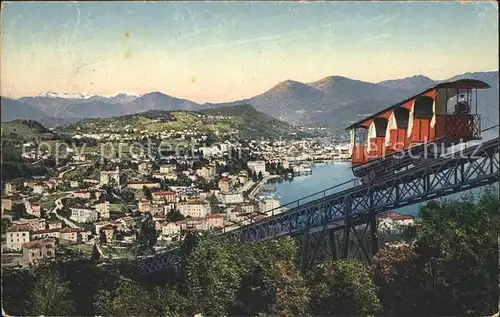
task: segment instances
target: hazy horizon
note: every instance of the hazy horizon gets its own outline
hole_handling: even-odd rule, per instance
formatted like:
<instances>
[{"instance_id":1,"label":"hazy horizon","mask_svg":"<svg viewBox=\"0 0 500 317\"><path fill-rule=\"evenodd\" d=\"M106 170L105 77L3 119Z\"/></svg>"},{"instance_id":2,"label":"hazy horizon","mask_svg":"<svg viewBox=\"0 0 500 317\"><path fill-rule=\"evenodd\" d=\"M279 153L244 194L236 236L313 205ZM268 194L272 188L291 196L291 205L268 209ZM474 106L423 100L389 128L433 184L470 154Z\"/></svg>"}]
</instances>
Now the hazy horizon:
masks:
<instances>
[{"instance_id":1,"label":"hazy horizon","mask_svg":"<svg viewBox=\"0 0 500 317\"><path fill-rule=\"evenodd\" d=\"M455 2L311 2L307 3L293 2L118 2L2 3L2 40L1 95L7 97L37 96L40 92L79 93L110 95L120 92L148 93L155 91L201 103L232 101L258 95L286 79L309 83L334 74L371 83L423 74L435 80L442 80L465 72L498 71L498 5L492 2Z\"/></svg>"}]
</instances>

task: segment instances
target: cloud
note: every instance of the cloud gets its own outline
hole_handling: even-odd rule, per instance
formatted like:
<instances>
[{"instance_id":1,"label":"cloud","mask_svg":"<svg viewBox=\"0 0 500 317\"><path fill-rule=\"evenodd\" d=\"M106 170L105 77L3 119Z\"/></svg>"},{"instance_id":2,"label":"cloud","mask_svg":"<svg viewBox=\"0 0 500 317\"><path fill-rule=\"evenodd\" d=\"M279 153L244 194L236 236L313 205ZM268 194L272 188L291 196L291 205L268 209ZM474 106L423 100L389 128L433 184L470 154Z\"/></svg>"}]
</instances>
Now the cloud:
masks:
<instances>
[{"instance_id":1,"label":"cloud","mask_svg":"<svg viewBox=\"0 0 500 317\"><path fill-rule=\"evenodd\" d=\"M389 17L383 20L376 25L380 26L389 22L396 19L397 16L392 16L390 17Z\"/></svg>"},{"instance_id":2,"label":"cloud","mask_svg":"<svg viewBox=\"0 0 500 317\"><path fill-rule=\"evenodd\" d=\"M391 35L388 33L384 33L386 34L382 34L366 38L360 41L359 43L362 44L375 41L379 39L381 39L389 37Z\"/></svg>"},{"instance_id":3,"label":"cloud","mask_svg":"<svg viewBox=\"0 0 500 317\"><path fill-rule=\"evenodd\" d=\"M326 28L330 28L334 25L344 24L347 21L341 21L336 23L330 23L310 28L284 33L245 39L230 41L211 44L209 45L194 48L189 52L193 52L200 51L215 48L231 46L236 45L241 45L253 43L263 42L273 40L277 40L294 38L303 36L305 34L310 33Z\"/></svg>"}]
</instances>

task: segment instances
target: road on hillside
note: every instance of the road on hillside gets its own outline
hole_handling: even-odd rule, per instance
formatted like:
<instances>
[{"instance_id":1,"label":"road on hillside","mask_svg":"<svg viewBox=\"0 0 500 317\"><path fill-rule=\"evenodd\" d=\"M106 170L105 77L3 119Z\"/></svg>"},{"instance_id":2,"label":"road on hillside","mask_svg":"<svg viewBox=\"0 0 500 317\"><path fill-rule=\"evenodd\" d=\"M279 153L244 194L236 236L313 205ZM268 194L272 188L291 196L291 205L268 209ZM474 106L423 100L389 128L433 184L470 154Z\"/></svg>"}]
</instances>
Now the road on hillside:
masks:
<instances>
[{"instance_id":1,"label":"road on hillside","mask_svg":"<svg viewBox=\"0 0 500 317\"><path fill-rule=\"evenodd\" d=\"M65 198L71 197L72 193L71 191L71 193L63 197L59 198L56 200L55 201L56 206L52 209L51 213L54 213L56 217L72 228L81 228L78 226L73 222L67 218L62 216L58 214L58 211L62 209L63 208L62 199Z\"/></svg>"}]
</instances>

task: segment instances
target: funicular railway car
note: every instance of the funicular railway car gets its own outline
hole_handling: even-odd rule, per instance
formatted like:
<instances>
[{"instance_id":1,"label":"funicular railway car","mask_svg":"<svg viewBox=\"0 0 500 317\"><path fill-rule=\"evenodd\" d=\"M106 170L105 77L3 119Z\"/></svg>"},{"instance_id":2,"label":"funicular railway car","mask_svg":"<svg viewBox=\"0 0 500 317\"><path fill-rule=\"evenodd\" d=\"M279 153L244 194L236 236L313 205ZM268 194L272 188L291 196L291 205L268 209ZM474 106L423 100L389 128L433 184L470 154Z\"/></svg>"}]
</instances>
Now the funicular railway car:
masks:
<instances>
[{"instance_id":1,"label":"funicular railway car","mask_svg":"<svg viewBox=\"0 0 500 317\"><path fill-rule=\"evenodd\" d=\"M464 79L451 82L444 82L439 84L353 124L346 128L351 134L351 159L353 174L364 182L371 182L382 176L419 163L427 159L439 156L446 148L458 143L481 139L480 116L477 112L477 100L478 90L491 87L484 82L470 79Z\"/></svg>"}]
</instances>

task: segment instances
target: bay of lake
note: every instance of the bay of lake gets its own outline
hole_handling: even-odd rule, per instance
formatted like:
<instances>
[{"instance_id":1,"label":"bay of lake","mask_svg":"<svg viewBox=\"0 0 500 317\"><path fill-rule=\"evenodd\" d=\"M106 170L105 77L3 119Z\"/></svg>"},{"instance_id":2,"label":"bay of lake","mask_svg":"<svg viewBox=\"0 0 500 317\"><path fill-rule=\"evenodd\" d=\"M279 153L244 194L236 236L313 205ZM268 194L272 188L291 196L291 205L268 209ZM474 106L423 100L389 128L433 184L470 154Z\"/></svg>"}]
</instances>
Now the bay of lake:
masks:
<instances>
[{"instance_id":1,"label":"bay of lake","mask_svg":"<svg viewBox=\"0 0 500 317\"><path fill-rule=\"evenodd\" d=\"M276 187L276 191L271 194L280 200L281 205L286 205L300 199L300 204L327 196L353 186L353 182L348 183L328 190L324 193L318 193L324 190L354 179L349 163L335 163L329 164L321 163L312 165L312 174L308 175L294 177L292 180L275 180L269 181ZM416 216L419 210L419 205L413 205L393 210L401 214ZM468 192L447 196L450 198L456 198ZM292 208L297 205L294 203L287 207ZM480 189L475 189L474 192L480 191ZM310 196L306 198L303 197Z\"/></svg>"}]
</instances>

